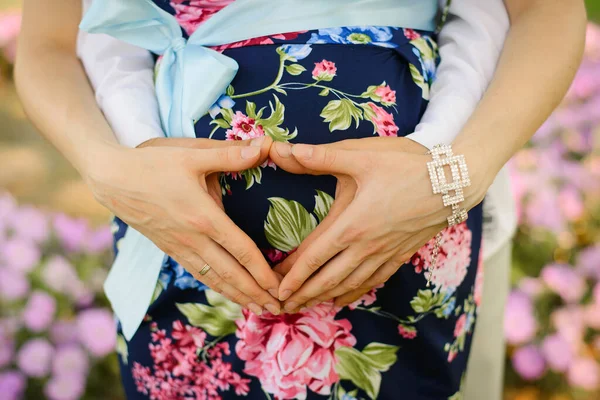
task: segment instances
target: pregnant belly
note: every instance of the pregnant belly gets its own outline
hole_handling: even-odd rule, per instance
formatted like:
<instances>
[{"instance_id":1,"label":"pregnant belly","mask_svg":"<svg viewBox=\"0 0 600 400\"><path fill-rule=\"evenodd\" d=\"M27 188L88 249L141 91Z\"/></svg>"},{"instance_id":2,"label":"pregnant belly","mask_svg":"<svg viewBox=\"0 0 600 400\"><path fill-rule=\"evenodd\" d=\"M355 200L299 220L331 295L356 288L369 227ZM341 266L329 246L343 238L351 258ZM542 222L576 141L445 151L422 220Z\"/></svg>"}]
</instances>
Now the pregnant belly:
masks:
<instances>
[{"instance_id":1,"label":"pregnant belly","mask_svg":"<svg viewBox=\"0 0 600 400\"><path fill-rule=\"evenodd\" d=\"M357 139L375 136L403 136L412 132L419 120L426 105L421 88L415 83L408 60L399 49L359 45L320 44L311 46L301 45L284 46L274 45L253 46L227 50L226 54L236 60L240 66L238 74L227 91L209 113L196 123L196 137L224 140L242 140L267 135L278 141L294 143L324 144L347 139ZM336 181L332 176L294 175L281 170L270 161L259 167L238 173L223 174L221 180L225 210L235 223L250 236L272 261L293 250L325 215L334 196Z\"/></svg>"}]
</instances>

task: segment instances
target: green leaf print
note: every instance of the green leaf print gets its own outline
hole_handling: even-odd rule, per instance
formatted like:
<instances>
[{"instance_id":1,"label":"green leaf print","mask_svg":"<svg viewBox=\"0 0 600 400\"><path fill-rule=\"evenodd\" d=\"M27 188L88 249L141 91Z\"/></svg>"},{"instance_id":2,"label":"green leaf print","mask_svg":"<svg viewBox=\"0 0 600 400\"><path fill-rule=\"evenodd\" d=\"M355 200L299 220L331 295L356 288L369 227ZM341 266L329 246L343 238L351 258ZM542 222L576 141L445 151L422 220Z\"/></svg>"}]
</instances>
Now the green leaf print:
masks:
<instances>
[{"instance_id":1,"label":"green leaf print","mask_svg":"<svg viewBox=\"0 0 600 400\"><path fill-rule=\"evenodd\" d=\"M360 120L363 118L361 111L355 106L353 102L347 99L342 99L340 100L333 100L328 103L321 112L320 116L324 118L324 122L328 122L330 132L337 130L347 130L351 125L353 118L356 123L357 128Z\"/></svg>"},{"instance_id":2,"label":"green leaf print","mask_svg":"<svg viewBox=\"0 0 600 400\"><path fill-rule=\"evenodd\" d=\"M233 116L234 114L232 109L227 109L223 108L222 110L221 108L221 114L226 122L227 122L230 126L233 118Z\"/></svg>"},{"instance_id":3,"label":"green leaf print","mask_svg":"<svg viewBox=\"0 0 600 400\"><path fill-rule=\"evenodd\" d=\"M317 195L315 195L315 207L313 212L318 219L321 223L328 213L334 200L330 195L324 192L317 190Z\"/></svg>"},{"instance_id":4,"label":"green leaf print","mask_svg":"<svg viewBox=\"0 0 600 400\"><path fill-rule=\"evenodd\" d=\"M121 361L126 365L128 364L128 349L126 340L123 335L119 334L118 336L117 334L116 346L116 350L117 354L121 357Z\"/></svg>"},{"instance_id":5,"label":"green leaf print","mask_svg":"<svg viewBox=\"0 0 600 400\"><path fill-rule=\"evenodd\" d=\"M430 311L432 308L441 304L444 298L443 294L439 293L435 294L430 290L419 290L417 296L413 298L410 303L414 311L418 313L422 313Z\"/></svg>"},{"instance_id":6,"label":"green leaf print","mask_svg":"<svg viewBox=\"0 0 600 400\"><path fill-rule=\"evenodd\" d=\"M380 102L381 101L381 97L375 94L375 93L378 88L383 87L387 85L385 81L380 85L373 85L368 87L366 91L361 94L360 97L364 98L368 98L376 102Z\"/></svg>"},{"instance_id":7,"label":"green leaf print","mask_svg":"<svg viewBox=\"0 0 600 400\"><path fill-rule=\"evenodd\" d=\"M273 197L269 199L271 206L267 215L267 219L264 225L266 237L268 241L274 248L284 252L288 252L297 248L304 239L316 228L317 224L315 217L308 212L301 204L295 201L289 201L285 199Z\"/></svg>"},{"instance_id":8,"label":"green leaf print","mask_svg":"<svg viewBox=\"0 0 600 400\"><path fill-rule=\"evenodd\" d=\"M233 96L235 93L234 87L231 85L229 85L226 90L227 97L228 96Z\"/></svg>"},{"instance_id":9,"label":"green leaf print","mask_svg":"<svg viewBox=\"0 0 600 400\"><path fill-rule=\"evenodd\" d=\"M328 88L324 88L319 94L319 96L323 96L324 97L329 95L330 91L330 89Z\"/></svg>"},{"instance_id":10,"label":"green leaf print","mask_svg":"<svg viewBox=\"0 0 600 400\"><path fill-rule=\"evenodd\" d=\"M362 108L364 115L364 119L369 120L373 125L374 131L373 129L373 134L376 134L377 130L377 121L376 123L377 116L375 112L369 105L369 103L362 103L358 105Z\"/></svg>"},{"instance_id":11,"label":"green leaf print","mask_svg":"<svg viewBox=\"0 0 600 400\"><path fill-rule=\"evenodd\" d=\"M216 125L218 128L227 129L231 128L230 123L229 123L224 119L214 119L208 123L211 125Z\"/></svg>"},{"instance_id":12,"label":"green leaf print","mask_svg":"<svg viewBox=\"0 0 600 400\"><path fill-rule=\"evenodd\" d=\"M299 64L290 64L292 65L287 65L285 68L288 73L295 76L299 75L303 72L306 71L306 68Z\"/></svg>"},{"instance_id":13,"label":"green leaf print","mask_svg":"<svg viewBox=\"0 0 600 400\"><path fill-rule=\"evenodd\" d=\"M411 73L412 78L416 85L422 89L422 97L427 100L429 99L429 86L420 72L416 66L412 64L409 64L409 68Z\"/></svg>"},{"instance_id":14,"label":"green leaf print","mask_svg":"<svg viewBox=\"0 0 600 400\"><path fill-rule=\"evenodd\" d=\"M379 371L383 372L388 371L391 366L398 360L396 354L400 347L398 346L394 346L381 343L374 342L369 344L363 349L362 353L369 358L371 365Z\"/></svg>"},{"instance_id":15,"label":"green leaf print","mask_svg":"<svg viewBox=\"0 0 600 400\"><path fill-rule=\"evenodd\" d=\"M262 170L259 166L254 168L248 169L240 172L240 173L245 180L246 182L246 190L250 189L254 184L255 183L261 184L262 174Z\"/></svg>"},{"instance_id":16,"label":"green leaf print","mask_svg":"<svg viewBox=\"0 0 600 400\"><path fill-rule=\"evenodd\" d=\"M262 126L266 134L270 136L275 141L281 141L286 142L293 139L297 136L297 128L291 134L288 129L285 129L279 126L284 122L285 107L276 95L274 95L274 105L271 101L269 104L271 111L271 115L267 118L261 120L262 113L262 109L258 112L256 119L258 124Z\"/></svg>"},{"instance_id":17,"label":"green leaf print","mask_svg":"<svg viewBox=\"0 0 600 400\"><path fill-rule=\"evenodd\" d=\"M235 320L242 317L241 306L234 303L217 293L211 290L206 290L205 292L208 303L213 307L199 303L176 303L177 308L188 320L191 325L202 328L211 335L215 337L224 336L235 333L236 329Z\"/></svg>"},{"instance_id":18,"label":"green leaf print","mask_svg":"<svg viewBox=\"0 0 600 400\"><path fill-rule=\"evenodd\" d=\"M358 387L365 391L371 399L376 399L379 392L382 378L380 372L374 367L373 367L369 358L357 350L351 347L340 347L335 352L338 361L335 367L336 371L339 375L341 380L350 380Z\"/></svg>"}]
</instances>

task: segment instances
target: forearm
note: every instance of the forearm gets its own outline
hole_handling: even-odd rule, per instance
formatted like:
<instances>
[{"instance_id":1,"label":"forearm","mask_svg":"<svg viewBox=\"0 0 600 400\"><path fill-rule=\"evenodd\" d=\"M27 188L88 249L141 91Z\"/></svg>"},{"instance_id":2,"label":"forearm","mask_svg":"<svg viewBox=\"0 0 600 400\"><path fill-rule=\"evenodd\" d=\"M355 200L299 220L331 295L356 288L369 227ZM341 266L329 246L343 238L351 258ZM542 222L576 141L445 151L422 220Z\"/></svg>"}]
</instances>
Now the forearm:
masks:
<instances>
[{"instance_id":1,"label":"forearm","mask_svg":"<svg viewBox=\"0 0 600 400\"><path fill-rule=\"evenodd\" d=\"M25 3L24 18L24 31L20 41L15 69L15 78L19 94L26 112L38 129L81 173L85 174L92 159L96 165L101 164L107 150L118 146L111 130L97 106L91 89L84 72L75 54L75 44L76 32L73 32L72 41L48 39L28 31L28 9ZM69 10L74 13L78 11Z\"/></svg>"},{"instance_id":2,"label":"forearm","mask_svg":"<svg viewBox=\"0 0 600 400\"><path fill-rule=\"evenodd\" d=\"M585 8L580 0L535 1L525 10L515 13L514 6L511 18L511 27L493 80L479 105L454 143L456 153L466 154L472 175L477 174L482 181L489 183L506 162L527 142L560 102L569 87L581 60L585 38Z\"/></svg>"}]
</instances>

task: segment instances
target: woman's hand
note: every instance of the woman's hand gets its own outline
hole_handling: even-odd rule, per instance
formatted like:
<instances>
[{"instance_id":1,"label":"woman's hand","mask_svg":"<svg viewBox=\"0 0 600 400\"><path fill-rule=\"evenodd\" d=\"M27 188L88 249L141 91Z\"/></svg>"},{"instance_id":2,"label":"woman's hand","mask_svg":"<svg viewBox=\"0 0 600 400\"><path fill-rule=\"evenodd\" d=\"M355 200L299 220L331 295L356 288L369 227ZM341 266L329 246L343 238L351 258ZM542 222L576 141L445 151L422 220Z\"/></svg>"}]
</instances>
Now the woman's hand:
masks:
<instances>
[{"instance_id":1,"label":"woman's hand","mask_svg":"<svg viewBox=\"0 0 600 400\"><path fill-rule=\"evenodd\" d=\"M86 176L97 200L134 228L150 239L162 250L171 256L196 278L223 295L260 315L264 308L276 315L280 312L280 303L266 291L276 296L279 281L252 240L233 223L222 210L217 175L219 171L241 171L259 165L267 158L271 143L269 138L261 138L251 143L196 139L157 139L147 142L136 149L118 150L102 168L96 167ZM199 271L207 262L211 268L207 274L200 276Z\"/></svg>"},{"instance_id":2,"label":"woman's hand","mask_svg":"<svg viewBox=\"0 0 600 400\"><path fill-rule=\"evenodd\" d=\"M285 276L280 285L279 298L285 301L285 311L294 311L304 305L311 306L335 297L337 305L349 304L375 286L384 282L423 245L445 227L448 210L442 205L441 198L432 194L426 163L431 160L424 147L409 139L380 137L346 141L320 146L274 144L271 156L281 167L295 173L332 174L339 178L335 202L329 215L307 239L308 245L302 244L297 252L283 262L277 270ZM472 175L473 186L466 193L466 207L471 208L480 202L493 177Z\"/></svg>"}]
</instances>

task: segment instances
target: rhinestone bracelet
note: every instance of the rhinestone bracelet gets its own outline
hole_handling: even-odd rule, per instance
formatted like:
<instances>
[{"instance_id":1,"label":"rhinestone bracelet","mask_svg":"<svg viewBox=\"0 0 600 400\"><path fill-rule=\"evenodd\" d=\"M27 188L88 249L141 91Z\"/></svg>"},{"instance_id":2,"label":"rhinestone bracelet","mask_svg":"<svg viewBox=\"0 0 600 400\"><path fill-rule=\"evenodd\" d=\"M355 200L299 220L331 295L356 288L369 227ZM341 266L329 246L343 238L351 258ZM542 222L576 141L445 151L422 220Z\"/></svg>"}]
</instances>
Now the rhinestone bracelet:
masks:
<instances>
[{"instance_id":1,"label":"rhinestone bracelet","mask_svg":"<svg viewBox=\"0 0 600 400\"><path fill-rule=\"evenodd\" d=\"M453 226L461 223L467 220L468 216L467 211L459 205L465 200L463 190L471 184L467 167L464 155L454 155L450 145L437 144L427 153L432 155L432 161L428 162L427 165L434 195L435 194L442 194L442 200L445 207L451 207L452 213L447 219L448 225ZM427 286L430 286L433 271L436 267L442 236L442 231L436 235L434 247L432 254L431 264L427 269ZM446 181L445 166L449 166L452 180L450 183Z\"/></svg>"}]
</instances>

